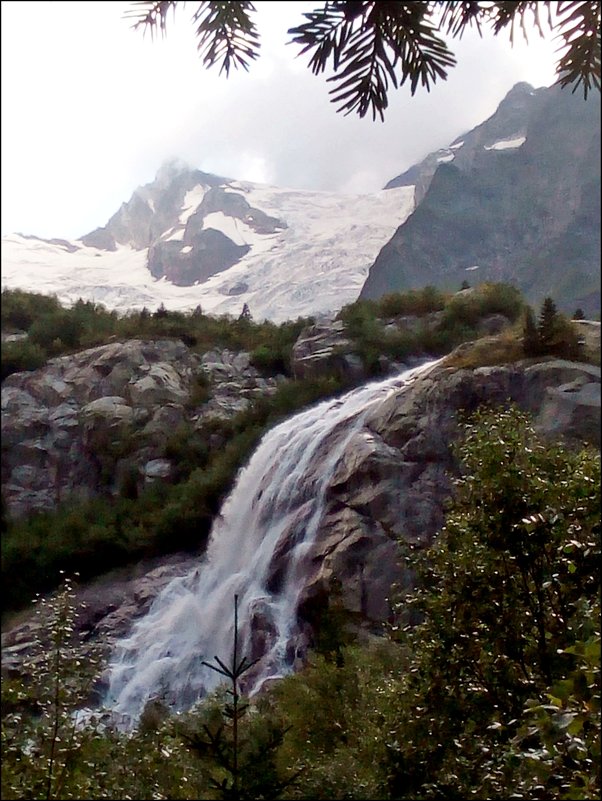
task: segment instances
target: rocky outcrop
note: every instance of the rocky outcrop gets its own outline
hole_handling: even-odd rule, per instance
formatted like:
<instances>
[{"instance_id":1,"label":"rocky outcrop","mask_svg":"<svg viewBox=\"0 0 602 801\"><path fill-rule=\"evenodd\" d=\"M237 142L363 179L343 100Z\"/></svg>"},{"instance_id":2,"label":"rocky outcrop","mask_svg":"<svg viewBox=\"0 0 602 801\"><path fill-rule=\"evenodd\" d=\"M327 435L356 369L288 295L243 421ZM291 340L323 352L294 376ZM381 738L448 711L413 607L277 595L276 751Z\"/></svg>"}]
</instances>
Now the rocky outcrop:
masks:
<instances>
[{"instance_id":1,"label":"rocky outcrop","mask_svg":"<svg viewBox=\"0 0 602 801\"><path fill-rule=\"evenodd\" d=\"M489 149L497 142L508 142L526 136L529 125L546 101L547 89L535 89L527 82L520 82L513 87L499 105L495 113L488 119L470 131L457 137L447 148L443 148L430 154L422 161L387 183L386 189L403 186L414 185L417 205L422 201L437 169L442 163L453 163L463 169L468 170L472 168L484 149Z\"/></svg>"},{"instance_id":2,"label":"rocky outcrop","mask_svg":"<svg viewBox=\"0 0 602 801\"><path fill-rule=\"evenodd\" d=\"M333 577L340 583L345 607L377 622L387 619L390 589L393 581L403 586L410 579L400 571L397 540L427 546L444 523L444 504L452 492L452 480L456 467L451 446L459 434L459 416L484 404L515 404L534 415L536 429L545 436L578 444L600 444L600 368L557 359L546 362L459 370L445 367L445 362L404 390L394 393L371 412L362 431L357 434L335 470L329 484L328 503L311 556L313 566L304 589L304 604L327 592Z\"/></svg>"},{"instance_id":3,"label":"rocky outcrop","mask_svg":"<svg viewBox=\"0 0 602 801\"><path fill-rule=\"evenodd\" d=\"M127 634L134 619L147 611L156 596L172 578L194 568L200 556L191 554L175 554L170 556L145 560L131 567L117 569L87 584L74 587L78 612L76 623L79 653L83 659L93 652L99 653L102 660L107 659L115 642ZM2 635L2 677L18 674L24 656L36 655L39 651L39 646L47 641L48 632L47 613L40 610L38 616L30 615Z\"/></svg>"},{"instance_id":4,"label":"rocky outcrop","mask_svg":"<svg viewBox=\"0 0 602 801\"><path fill-rule=\"evenodd\" d=\"M336 373L357 380L365 377L366 373L361 359L353 352L354 348L353 342L346 336L344 321L325 321L309 326L302 331L293 347L291 361L294 376L298 378L314 378L321 375Z\"/></svg>"},{"instance_id":5,"label":"rocky outcrop","mask_svg":"<svg viewBox=\"0 0 602 801\"><path fill-rule=\"evenodd\" d=\"M148 249L147 267L154 278L166 278L177 286L190 286L207 281L210 277L230 268L249 252L251 246L244 241L244 236L273 234L287 228L286 223L252 206L241 193L223 186L227 179L189 168L176 160L163 165L153 182L138 188L131 197L110 219L105 227L98 228L80 239L85 246L112 251L119 245L128 245L137 250Z\"/></svg>"},{"instance_id":6,"label":"rocky outcrop","mask_svg":"<svg viewBox=\"0 0 602 801\"><path fill-rule=\"evenodd\" d=\"M227 418L248 407L253 398L274 392L279 379L264 379L250 363L249 354L216 349L203 355L195 354L180 341L168 340L147 341L133 340L122 343L117 342L51 360L45 367L32 372L13 374L3 382L1 394L3 451L2 472L3 491L10 514L19 515L37 509L50 509L69 498L86 498L101 493L117 493L125 473L135 470L141 486L152 481L169 480L173 467L162 456L165 443L181 424L199 427L208 416ZM207 384L206 397L197 402L195 393L199 381Z\"/></svg>"}]
</instances>

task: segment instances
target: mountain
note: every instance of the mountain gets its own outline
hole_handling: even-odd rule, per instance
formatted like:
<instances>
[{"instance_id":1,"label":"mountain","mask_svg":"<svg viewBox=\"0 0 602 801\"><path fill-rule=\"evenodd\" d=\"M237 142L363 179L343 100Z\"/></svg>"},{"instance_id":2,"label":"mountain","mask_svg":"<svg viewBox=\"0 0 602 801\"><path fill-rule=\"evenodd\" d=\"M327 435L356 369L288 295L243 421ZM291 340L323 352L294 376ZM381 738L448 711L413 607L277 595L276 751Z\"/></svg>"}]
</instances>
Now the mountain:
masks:
<instances>
[{"instance_id":1,"label":"mountain","mask_svg":"<svg viewBox=\"0 0 602 801\"><path fill-rule=\"evenodd\" d=\"M600 313L600 94L593 91L586 102L580 95L556 87L536 89L522 82L511 90L490 119L388 183L387 188L416 187L416 210L399 228L380 252L361 291L361 298L377 298L388 292L431 285L456 290L463 281L509 281L521 289L534 305L550 294L562 310L569 312L580 306L589 315Z\"/></svg>"},{"instance_id":2,"label":"mountain","mask_svg":"<svg viewBox=\"0 0 602 801\"><path fill-rule=\"evenodd\" d=\"M588 100L557 87L536 89L520 82L507 94L492 117L390 181L382 191L358 196L284 189L211 175L174 160L163 165L152 182L138 188L105 225L73 241L15 234L2 239L2 286L56 294L64 304L83 298L122 312L163 305L172 310L189 310L200 304L205 313L239 315L246 303L255 319L278 322L303 316L330 314L359 298L376 298L392 291L431 285L456 291L463 282L502 281L516 284L534 305L550 294L561 310L571 313L580 306L590 317L600 313L600 93L592 92Z\"/></svg>"},{"instance_id":3,"label":"mountain","mask_svg":"<svg viewBox=\"0 0 602 801\"><path fill-rule=\"evenodd\" d=\"M58 239L47 240L16 234L2 239L2 286L56 294L61 302L72 303L80 297L119 311L157 307L163 302L168 309L190 310L200 304L204 312L239 314L246 302L254 318L280 321L335 311L356 299L377 253L415 206L413 186L356 196L290 190L236 181L195 170L177 161L163 165L153 182L138 188L105 225L74 241Z\"/></svg>"}]
</instances>

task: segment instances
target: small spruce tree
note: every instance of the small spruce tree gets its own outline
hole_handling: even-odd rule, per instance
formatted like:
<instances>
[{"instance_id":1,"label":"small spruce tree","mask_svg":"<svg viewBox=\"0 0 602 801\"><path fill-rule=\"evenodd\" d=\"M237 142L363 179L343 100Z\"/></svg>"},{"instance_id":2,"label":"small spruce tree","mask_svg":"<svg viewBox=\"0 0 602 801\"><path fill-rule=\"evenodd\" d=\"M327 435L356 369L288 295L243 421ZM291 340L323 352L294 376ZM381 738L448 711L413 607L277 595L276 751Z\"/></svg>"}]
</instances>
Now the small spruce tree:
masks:
<instances>
[{"instance_id":1,"label":"small spruce tree","mask_svg":"<svg viewBox=\"0 0 602 801\"><path fill-rule=\"evenodd\" d=\"M526 310L523 328L523 351L526 356L534 356L541 353L541 342L532 307L528 306Z\"/></svg>"},{"instance_id":2,"label":"small spruce tree","mask_svg":"<svg viewBox=\"0 0 602 801\"><path fill-rule=\"evenodd\" d=\"M205 769L205 775L218 797L227 801L248 801L260 798L269 801L280 797L283 790L295 782L300 771L281 779L275 767L276 753L287 730L272 722L268 724L261 737L254 743L241 736L241 725L249 706L240 694L239 679L260 660L249 660L244 655L239 661L238 640L238 596L234 595L234 636L232 657L230 665L223 662L218 656L214 657L216 665L203 660L202 664L226 678L230 685L227 693L231 698L208 722L202 724L202 733L192 728L180 730L180 734L189 749L199 757Z\"/></svg>"},{"instance_id":3,"label":"small spruce tree","mask_svg":"<svg viewBox=\"0 0 602 801\"><path fill-rule=\"evenodd\" d=\"M553 344L558 328L558 313L556 305L552 298L546 297L543 302L541 307L538 324L538 333L540 342L545 349Z\"/></svg>"}]
</instances>

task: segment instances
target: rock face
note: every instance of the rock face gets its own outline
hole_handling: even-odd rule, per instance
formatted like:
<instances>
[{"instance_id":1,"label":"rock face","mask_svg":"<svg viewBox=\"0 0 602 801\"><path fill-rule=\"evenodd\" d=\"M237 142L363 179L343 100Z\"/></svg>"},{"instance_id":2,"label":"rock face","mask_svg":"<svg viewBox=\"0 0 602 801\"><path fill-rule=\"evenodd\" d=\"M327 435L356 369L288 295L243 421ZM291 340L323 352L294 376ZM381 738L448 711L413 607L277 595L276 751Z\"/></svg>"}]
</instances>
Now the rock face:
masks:
<instances>
[{"instance_id":1,"label":"rock face","mask_svg":"<svg viewBox=\"0 0 602 801\"><path fill-rule=\"evenodd\" d=\"M242 230L261 235L275 234L287 227L285 223L250 205L242 194L231 189L227 191L222 185L227 179L188 168L176 162L170 162L163 166L153 183L140 187L109 221L105 227L97 229L81 238L83 245L114 251L118 245L129 245L138 250L148 249L148 268L154 278L166 278L177 286L188 286L205 281L212 276L233 266L251 249L249 245L239 241ZM230 236L222 230L225 218L229 218Z\"/></svg>"},{"instance_id":2,"label":"rock face","mask_svg":"<svg viewBox=\"0 0 602 801\"><path fill-rule=\"evenodd\" d=\"M293 348L291 361L294 376L298 378L311 378L328 373L337 372L355 379L360 379L365 376L364 366L361 361L353 351L353 343L346 335L343 321L325 321L308 327L301 332Z\"/></svg>"},{"instance_id":3,"label":"rock face","mask_svg":"<svg viewBox=\"0 0 602 801\"><path fill-rule=\"evenodd\" d=\"M305 604L321 594L327 594L333 576L340 582L345 607L379 623L388 615L388 598L393 580L403 586L410 578L399 571L397 539L416 544L428 545L444 522L444 503L453 490L451 480L456 468L451 447L459 432L458 411L471 411L483 403L507 405L509 400L535 416L535 426L542 435L555 439L563 437L570 442L600 444L600 368L556 359L532 365L525 364L457 370L441 365L406 390L394 394L374 409L338 464L329 483L328 504L311 557L313 564L304 591Z\"/></svg>"},{"instance_id":4,"label":"rock face","mask_svg":"<svg viewBox=\"0 0 602 801\"><path fill-rule=\"evenodd\" d=\"M542 362L464 369L448 368L444 360L407 388L395 391L373 407L333 469L327 488L326 502L317 535L309 553L300 605L300 633L295 664L300 664L312 631L307 627L316 604L327 599L336 579L344 606L378 628L388 615L391 584L409 586L413 578L400 570L398 540L425 545L430 543L444 522L444 503L452 491L452 477L456 468L451 446L459 433L459 413L473 410L483 403L507 405L510 401L533 414L540 433L553 439L564 437L570 442L600 444L600 368L578 363L551 359ZM147 609L149 602L171 576L188 574L195 559L171 557L151 565L142 565L125 577L100 579L79 592L88 605L79 625L91 642L100 641L106 654L111 643L126 631L134 618ZM20 658L30 649L34 633L31 622L25 622L3 635L5 670L17 670ZM129 416L122 411L129 394L122 385L119 395L104 395L91 401L89 392L84 400L114 425L129 424ZM270 625L259 607L253 612L258 656L271 635ZM269 567L275 589L283 570L283 561L294 543L282 539ZM10 387L13 403L21 392L29 395L32 437L42 426L39 411L41 401L19 387ZM159 462L147 463L147 476L159 475L167 466ZM228 371L227 362L217 362L205 355L214 370ZM324 442L324 460L317 459L317 471L329 457L329 444ZM67 390L56 380L52 392L63 397ZM316 477L306 476L309 487Z\"/></svg>"},{"instance_id":5,"label":"rock face","mask_svg":"<svg viewBox=\"0 0 602 801\"><path fill-rule=\"evenodd\" d=\"M81 639L79 650L84 659L93 651L99 650L101 659L107 659L116 640L126 635L134 618L146 612L155 597L172 578L194 568L200 557L190 554L176 555L143 561L132 567L118 569L86 585L75 588L78 609L77 632ZM2 634L2 676L18 675L23 657L37 652L37 642L44 642L47 630L43 615L39 620L29 615L26 620L13 627L10 631Z\"/></svg>"},{"instance_id":6,"label":"rock face","mask_svg":"<svg viewBox=\"0 0 602 801\"><path fill-rule=\"evenodd\" d=\"M545 296L552 296L561 310L571 314L579 306L591 317L600 312L599 266L600 262L600 94L591 94L585 102L581 96L555 87L534 90L527 84L517 84L490 119L388 184L389 188L416 184L418 207L384 247L371 268L360 298L377 298L388 292L431 285L448 289L458 287L464 279L512 283L523 291L530 302L538 305Z\"/></svg>"},{"instance_id":7,"label":"rock face","mask_svg":"<svg viewBox=\"0 0 602 801\"><path fill-rule=\"evenodd\" d=\"M183 423L197 428L209 416L226 418L247 407L253 397L274 392L277 379L265 379L251 366L248 354L219 350L209 352L201 356L192 352L180 341L167 340L151 341L132 340L124 343L113 343L49 361L48 365L36 371L11 375L3 383L1 392L3 453L1 482L10 514L19 515L34 509L51 509L64 499L90 497L101 492L117 493L125 471L134 469L141 484L169 479L172 467L162 456L165 442ZM195 402L195 388L199 379L208 384L206 400Z\"/></svg>"}]
</instances>

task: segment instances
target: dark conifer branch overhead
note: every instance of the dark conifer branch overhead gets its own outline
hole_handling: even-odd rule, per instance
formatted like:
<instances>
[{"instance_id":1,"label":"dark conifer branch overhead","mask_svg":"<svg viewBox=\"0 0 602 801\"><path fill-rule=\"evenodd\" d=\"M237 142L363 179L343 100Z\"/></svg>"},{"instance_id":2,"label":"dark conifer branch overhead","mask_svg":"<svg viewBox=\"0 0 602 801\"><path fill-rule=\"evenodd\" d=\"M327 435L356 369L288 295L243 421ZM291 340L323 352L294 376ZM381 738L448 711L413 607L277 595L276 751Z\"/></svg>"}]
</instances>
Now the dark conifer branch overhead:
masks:
<instances>
[{"instance_id":1,"label":"dark conifer branch overhead","mask_svg":"<svg viewBox=\"0 0 602 801\"><path fill-rule=\"evenodd\" d=\"M345 0L325 3L304 15L305 22L289 29L290 43L301 46L300 55L310 55L308 66L315 76L329 70L328 82L334 84L329 94L340 112L384 118L389 92L408 83L413 96L420 85L428 91L439 80L445 80L457 61L447 42L451 39L461 39L466 28L475 28L481 36L486 29L496 36L507 30L512 44L519 29L527 42L534 36L552 35L558 44L557 81L563 87L581 88L585 99L592 89L600 89L600 2L578 0L537 2L533 0L486 2L479 0L432 0L428 2L397 2ZM229 74L231 68L247 68L259 56L260 38L252 16L256 9L251 2L202 2L197 4L192 16L199 53L206 68L220 63L220 71ZM141 0L133 3L127 17L134 20L134 28L165 34L169 10L186 4L177 0Z\"/></svg>"}]
</instances>

